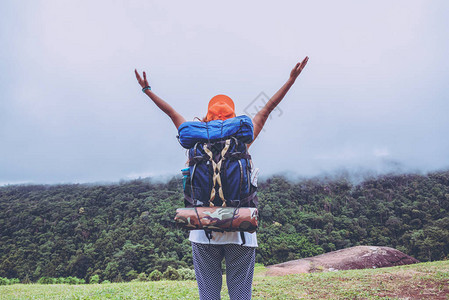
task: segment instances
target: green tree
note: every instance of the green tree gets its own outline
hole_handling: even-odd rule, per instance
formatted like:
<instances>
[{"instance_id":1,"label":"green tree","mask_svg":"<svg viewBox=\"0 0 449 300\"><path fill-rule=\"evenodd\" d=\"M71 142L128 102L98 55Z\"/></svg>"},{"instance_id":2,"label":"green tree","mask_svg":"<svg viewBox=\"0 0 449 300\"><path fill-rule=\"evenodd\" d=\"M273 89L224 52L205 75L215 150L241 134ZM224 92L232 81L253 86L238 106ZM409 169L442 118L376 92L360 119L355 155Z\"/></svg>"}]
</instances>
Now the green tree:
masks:
<instances>
[{"instance_id":1,"label":"green tree","mask_svg":"<svg viewBox=\"0 0 449 300\"><path fill-rule=\"evenodd\" d=\"M164 272L162 277L165 279L170 280L178 280L180 276L177 270L170 266L169 266L165 272Z\"/></svg>"},{"instance_id":2,"label":"green tree","mask_svg":"<svg viewBox=\"0 0 449 300\"><path fill-rule=\"evenodd\" d=\"M152 271L149 275L149 279L152 281L158 281L162 279L162 275L163 275L159 270L156 270Z\"/></svg>"},{"instance_id":3,"label":"green tree","mask_svg":"<svg viewBox=\"0 0 449 300\"><path fill-rule=\"evenodd\" d=\"M96 274L96 275L91 276L89 282L89 283L94 284L98 284L100 282L100 278L99 275Z\"/></svg>"}]
</instances>

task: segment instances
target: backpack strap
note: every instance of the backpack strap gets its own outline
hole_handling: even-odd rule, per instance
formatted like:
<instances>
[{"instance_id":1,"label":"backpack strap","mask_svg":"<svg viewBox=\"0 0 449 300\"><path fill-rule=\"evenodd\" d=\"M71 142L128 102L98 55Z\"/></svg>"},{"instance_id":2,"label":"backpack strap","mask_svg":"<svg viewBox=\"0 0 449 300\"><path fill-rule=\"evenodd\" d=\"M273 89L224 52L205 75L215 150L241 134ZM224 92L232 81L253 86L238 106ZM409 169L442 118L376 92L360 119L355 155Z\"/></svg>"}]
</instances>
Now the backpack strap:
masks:
<instances>
[{"instance_id":1,"label":"backpack strap","mask_svg":"<svg viewBox=\"0 0 449 300\"><path fill-rule=\"evenodd\" d=\"M228 150L230 147L230 141L229 139L225 141L224 147L221 152L220 160L216 163L213 158L212 150L208 148L208 144L204 144L203 147L204 152L209 156L209 160L212 165L212 174L213 186L211 191L210 200L210 206L214 206L213 202L216 195L216 190L215 188L218 184L218 194L223 203L222 206L226 208L226 201L224 197L221 180L220 174L222 163Z\"/></svg>"},{"instance_id":2,"label":"backpack strap","mask_svg":"<svg viewBox=\"0 0 449 300\"><path fill-rule=\"evenodd\" d=\"M243 207L257 207L258 205L257 189L252 188L250 195L247 197L241 200L240 199L239 205Z\"/></svg>"},{"instance_id":3,"label":"backpack strap","mask_svg":"<svg viewBox=\"0 0 449 300\"><path fill-rule=\"evenodd\" d=\"M210 230L204 230L206 236L209 242L209 245L212 238L212 231Z\"/></svg>"},{"instance_id":4,"label":"backpack strap","mask_svg":"<svg viewBox=\"0 0 449 300\"><path fill-rule=\"evenodd\" d=\"M207 155L199 155L195 156L189 159L189 166L193 166L203 161L207 161L209 160L209 156Z\"/></svg>"},{"instance_id":5,"label":"backpack strap","mask_svg":"<svg viewBox=\"0 0 449 300\"><path fill-rule=\"evenodd\" d=\"M241 247L242 246L246 243L246 241L245 236L243 231L241 231L240 234L242 241Z\"/></svg>"},{"instance_id":6,"label":"backpack strap","mask_svg":"<svg viewBox=\"0 0 449 300\"><path fill-rule=\"evenodd\" d=\"M243 152L236 152L232 153L228 152L224 157L230 160L248 159L250 160L251 159L251 155L247 153Z\"/></svg>"},{"instance_id":7,"label":"backpack strap","mask_svg":"<svg viewBox=\"0 0 449 300\"><path fill-rule=\"evenodd\" d=\"M249 154L247 150L247 147L245 146L244 150L240 152L236 151L231 152L227 152L224 157L227 159L231 160L235 160L246 159L251 160L251 156ZM234 140L235 146L234 144L235 149L237 149L241 143L237 138L233 137L230 138L233 140Z\"/></svg>"}]
</instances>

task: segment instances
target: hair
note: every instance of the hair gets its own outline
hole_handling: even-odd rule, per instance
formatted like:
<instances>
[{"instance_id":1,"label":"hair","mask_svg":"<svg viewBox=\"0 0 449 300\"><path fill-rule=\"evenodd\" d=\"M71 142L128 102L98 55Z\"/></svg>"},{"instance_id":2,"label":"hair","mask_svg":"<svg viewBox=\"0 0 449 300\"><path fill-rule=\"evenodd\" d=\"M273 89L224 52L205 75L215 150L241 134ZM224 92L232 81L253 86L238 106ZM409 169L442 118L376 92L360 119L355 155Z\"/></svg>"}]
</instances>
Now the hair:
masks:
<instances>
[{"instance_id":1,"label":"hair","mask_svg":"<svg viewBox=\"0 0 449 300\"><path fill-rule=\"evenodd\" d=\"M194 120L197 120L201 122L207 122L207 116L204 116L202 119L198 117L194 117L193 121Z\"/></svg>"}]
</instances>

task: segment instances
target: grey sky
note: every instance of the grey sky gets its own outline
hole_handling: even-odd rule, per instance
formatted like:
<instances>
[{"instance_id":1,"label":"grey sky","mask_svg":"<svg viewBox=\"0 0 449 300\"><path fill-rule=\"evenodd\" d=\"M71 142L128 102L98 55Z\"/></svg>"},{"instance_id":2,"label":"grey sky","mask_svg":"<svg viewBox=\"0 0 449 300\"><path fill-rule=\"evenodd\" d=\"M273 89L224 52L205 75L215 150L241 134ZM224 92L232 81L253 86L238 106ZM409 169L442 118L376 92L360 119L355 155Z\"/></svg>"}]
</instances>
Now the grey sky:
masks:
<instances>
[{"instance_id":1,"label":"grey sky","mask_svg":"<svg viewBox=\"0 0 449 300\"><path fill-rule=\"evenodd\" d=\"M262 92L271 96L285 82L293 65L307 55L311 58L308 65L280 106L282 113L274 113L251 150L255 165L266 175L278 172L290 172L304 176L311 176L344 168L355 171L364 169L382 173L395 170L425 172L449 167L448 72L449 26L447 1L281 1L230 1L217 3L210 1L1 1L0 9L0 184L27 182L39 183L109 181L139 177L177 174L186 161L185 152L177 142L175 127L140 90L133 73L134 68L146 70L153 90L189 120L205 116L208 100L221 92L234 99L238 115Z\"/></svg>"}]
</instances>

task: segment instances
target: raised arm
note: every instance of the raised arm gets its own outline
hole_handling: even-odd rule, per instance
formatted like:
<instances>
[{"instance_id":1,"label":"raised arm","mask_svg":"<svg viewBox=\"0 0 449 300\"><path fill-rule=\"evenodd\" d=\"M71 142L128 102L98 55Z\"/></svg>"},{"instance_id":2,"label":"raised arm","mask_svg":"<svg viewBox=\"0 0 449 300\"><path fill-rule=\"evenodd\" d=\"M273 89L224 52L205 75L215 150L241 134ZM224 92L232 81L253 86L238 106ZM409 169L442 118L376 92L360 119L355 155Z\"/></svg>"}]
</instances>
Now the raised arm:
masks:
<instances>
[{"instance_id":1,"label":"raised arm","mask_svg":"<svg viewBox=\"0 0 449 300\"><path fill-rule=\"evenodd\" d=\"M301 63L298 62L295 67L291 70L290 76L286 83L277 91L260 111L256 115L253 119L254 131L254 140L256 139L263 127L267 119L270 114L282 100L301 72L306 65L309 58L306 56Z\"/></svg>"},{"instance_id":2,"label":"raised arm","mask_svg":"<svg viewBox=\"0 0 449 300\"><path fill-rule=\"evenodd\" d=\"M187 120L176 111L166 102L159 97L153 92L149 89L145 89L145 94L150 97L153 102L165 113L170 117L177 129L182 123L183 123ZM145 70L143 73L143 80L141 77L137 71L138 70L135 70L135 74L138 82L141 86L142 88L149 87L149 84L147 80Z\"/></svg>"}]
</instances>

